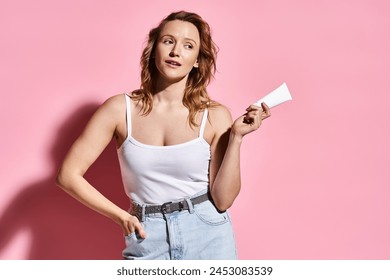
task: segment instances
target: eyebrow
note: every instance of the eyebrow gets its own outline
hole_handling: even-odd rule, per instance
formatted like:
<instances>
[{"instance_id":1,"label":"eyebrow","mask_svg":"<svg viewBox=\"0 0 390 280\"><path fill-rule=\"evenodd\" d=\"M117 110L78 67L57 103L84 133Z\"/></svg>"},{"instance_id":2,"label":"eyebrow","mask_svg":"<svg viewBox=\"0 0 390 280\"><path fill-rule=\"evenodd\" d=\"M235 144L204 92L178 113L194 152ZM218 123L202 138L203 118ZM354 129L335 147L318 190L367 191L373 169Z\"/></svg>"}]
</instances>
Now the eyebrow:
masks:
<instances>
[{"instance_id":1,"label":"eyebrow","mask_svg":"<svg viewBox=\"0 0 390 280\"><path fill-rule=\"evenodd\" d=\"M196 45L197 45L197 42L193 39L188 37L184 37L184 40L191 41ZM176 37L170 34L164 34L166 35L162 35L161 38L165 37L166 36L175 38Z\"/></svg>"}]
</instances>

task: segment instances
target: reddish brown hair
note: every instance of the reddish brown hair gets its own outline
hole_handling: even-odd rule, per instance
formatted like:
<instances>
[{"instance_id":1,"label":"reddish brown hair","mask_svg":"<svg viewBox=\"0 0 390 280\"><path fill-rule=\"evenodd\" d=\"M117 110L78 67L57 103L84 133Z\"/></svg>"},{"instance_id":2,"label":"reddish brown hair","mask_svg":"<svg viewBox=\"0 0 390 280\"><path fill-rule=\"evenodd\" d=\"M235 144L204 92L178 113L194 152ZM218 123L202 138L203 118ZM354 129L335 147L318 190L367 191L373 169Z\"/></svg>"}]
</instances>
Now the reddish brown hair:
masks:
<instances>
[{"instance_id":1,"label":"reddish brown hair","mask_svg":"<svg viewBox=\"0 0 390 280\"><path fill-rule=\"evenodd\" d=\"M155 89L155 83L158 72L153 58L156 42L159 38L161 30L168 21L179 20L189 22L195 25L199 33L200 39L200 45L198 59L199 68L193 68L189 74L183 98L183 103L189 110L189 124L196 126L195 120L195 116L198 111L202 110L211 104L215 104L208 95L206 88L214 76L216 69L216 58L218 49L211 36L211 31L209 25L197 14L184 11L181 11L172 13L162 20L158 26L150 30L148 38L147 44L142 53L140 62L141 68L141 88L132 92L132 99L138 102L141 101L143 113L146 115L152 110L152 99Z\"/></svg>"}]
</instances>

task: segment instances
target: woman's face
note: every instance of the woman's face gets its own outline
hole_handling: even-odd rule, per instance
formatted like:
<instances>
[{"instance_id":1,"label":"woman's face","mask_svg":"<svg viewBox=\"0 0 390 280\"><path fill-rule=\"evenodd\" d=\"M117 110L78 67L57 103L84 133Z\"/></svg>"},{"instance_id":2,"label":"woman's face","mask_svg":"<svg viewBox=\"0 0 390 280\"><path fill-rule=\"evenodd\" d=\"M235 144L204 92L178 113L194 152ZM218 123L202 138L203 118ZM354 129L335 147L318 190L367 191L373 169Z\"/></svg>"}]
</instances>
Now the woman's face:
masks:
<instances>
[{"instance_id":1,"label":"woman's face","mask_svg":"<svg viewBox=\"0 0 390 280\"><path fill-rule=\"evenodd\" d=\"M199 33L195 25L189 22L178 20L166 22L160 33L160 36L156 42L155 55L155 60L156 68L158 69L160 78L162 78L167 82L177 82L183 79L187 79L188 75L193 68L194 67L198 67L198 58L200 43Z\"/></svg>"}]
</instances>

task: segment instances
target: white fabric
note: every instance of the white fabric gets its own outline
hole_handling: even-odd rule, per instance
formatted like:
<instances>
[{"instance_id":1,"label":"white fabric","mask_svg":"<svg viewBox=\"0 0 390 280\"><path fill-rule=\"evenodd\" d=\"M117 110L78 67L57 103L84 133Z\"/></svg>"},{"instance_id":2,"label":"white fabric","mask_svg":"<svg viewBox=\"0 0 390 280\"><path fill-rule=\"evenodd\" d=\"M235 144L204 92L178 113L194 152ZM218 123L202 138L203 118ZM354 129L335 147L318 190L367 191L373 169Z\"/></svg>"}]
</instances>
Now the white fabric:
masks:
<instances>
[{"instance_id":1,"label":"white fabric","mask_svg":"<svg viewBox=\"0 0 390 280\"><path fill-rule=\"evenodd\" d=\"M138 203L156 204L160 204L190 196L208 188L209 182L208 174L209 170L210 152L210 146L203 137L204 130L207 119L208 112L205 108L198 137L185 143L168 146L157 146L144 144L139 142L131 136L131 107L129 95L126 95L127 121L127 137L123 144L118 149L118 155L125 192L132 200Z\"/></svg>"}]
</instances>

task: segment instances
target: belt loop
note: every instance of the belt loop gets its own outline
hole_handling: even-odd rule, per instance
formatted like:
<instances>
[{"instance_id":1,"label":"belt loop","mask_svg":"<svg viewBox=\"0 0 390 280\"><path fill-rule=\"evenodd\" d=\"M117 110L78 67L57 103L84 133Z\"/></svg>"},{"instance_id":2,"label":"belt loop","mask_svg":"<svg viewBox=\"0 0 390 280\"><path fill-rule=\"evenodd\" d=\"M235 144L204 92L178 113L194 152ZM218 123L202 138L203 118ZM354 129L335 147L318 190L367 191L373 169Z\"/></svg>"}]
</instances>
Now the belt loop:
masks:
<instances>
[{"instance_id":1,"label":"belt loop","mask_svg":"<svg viewBox=\"0 0 390 280\"><path fill-rule=\"evenodd\" d=\"M190 198L186 197L188 198L185 198L186 201L188 205L189 210L188 208L188 210L190 214L193 214L194 212L194 207L192 202Z\"/></svg>"},{"instance_id":2,"label":"belt loop","mask_svg":"<svg viewBox=\"0 0 390 280\"><path fill-rule=\"evenodd\" d=\"M146 206L144 203L141 207L141 222L145 222L145 210Z\"/></svg>"}]
</instances>

